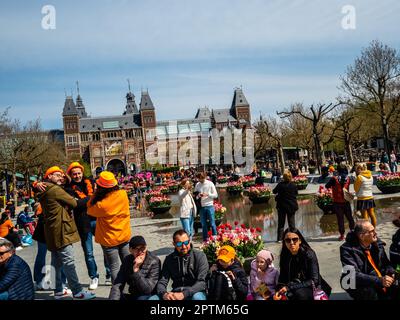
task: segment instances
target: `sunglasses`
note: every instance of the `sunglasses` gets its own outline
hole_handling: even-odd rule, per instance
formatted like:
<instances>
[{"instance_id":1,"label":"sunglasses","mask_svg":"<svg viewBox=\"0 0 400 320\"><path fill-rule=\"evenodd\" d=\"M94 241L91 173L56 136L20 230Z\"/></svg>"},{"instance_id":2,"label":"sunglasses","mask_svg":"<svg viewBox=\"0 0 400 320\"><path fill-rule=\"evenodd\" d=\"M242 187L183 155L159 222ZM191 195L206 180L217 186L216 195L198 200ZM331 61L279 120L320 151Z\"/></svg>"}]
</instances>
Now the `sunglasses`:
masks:
<instances>
[{"instance_id":1,"label":"sunglasses","mask_svg":"<svg viewBox=\"0 0 400 320\"><path fill-rule=\"evenodd\" d=\"M188 246L190 242L190 240L187 240L183 242L177 242L174 244L178 247L182 247L182 245Z\"/></svg>"},{"instance_id":2,"label":"sunglasses","mask_svg":"<svg viewBox=\"0 0 400 320\"><path fill-rule=\"evenodd\" d=\"M299 238L297 237L293 238L287 238L284 240L286 244L289 244L293 242L295 245L299 240Z\"/></svg>"},{"instance_id":3,"label":"sunglasses","mask_svg":"<svg viewBox=\"0 0 400 320\"><path fill-rule=\"evenodd\" d=\"M2 256L7 253L11 251L12 250L6 250L8 251L0 252L0 256Z\"/></svg>"}]
</instances>

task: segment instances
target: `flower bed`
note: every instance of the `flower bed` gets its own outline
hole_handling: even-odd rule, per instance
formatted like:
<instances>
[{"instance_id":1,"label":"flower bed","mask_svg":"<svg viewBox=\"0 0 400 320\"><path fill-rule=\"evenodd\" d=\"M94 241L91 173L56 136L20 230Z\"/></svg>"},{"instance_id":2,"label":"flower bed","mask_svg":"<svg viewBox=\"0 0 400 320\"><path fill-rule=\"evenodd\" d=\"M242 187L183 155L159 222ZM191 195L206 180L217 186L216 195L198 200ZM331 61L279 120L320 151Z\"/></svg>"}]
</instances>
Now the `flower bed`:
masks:
<instances>
[{"instance_id":1,"label":"flower bed","mask_svg":"<svg viewBox=\"0 0 400 320\"><path fill-rule=\"evenodd\" d=\"M168 189L168 193L173 193L178 191L179 187L179 186L178 182L174 181L175 180L171 180L166 183L166 188Z\"/></svg>"},{"instance_id":2,"label":"flower bed","mask_svg":"<svg viewBox=\"0 0 400 320\"><path fill-rule=\"evenodd\" d=\"M246 176L242 178L241 177L242 184L244 188L248 188L254 186L255 184L255 178L251 176Z\"/></svg>"},{"instance_id":3,"label":"flower bed","mask_svg":"<svg viewBox=\"0 0 400 320\"><path fill-rule=\"evenodd\" d=\"M150 202L148 201L153 197L162 197L163 195L159 189L156 189L152 190L145 192L144 196L146 200L146 201Z\"/></svg>"},{"instance_id":4,"label":"flower bed","mask_svg":"<svg viewBox=\"0 0 400 320\"><path fill-rule=\"evenodd\" d=\"M316 203L319 208L327 214L327 213L331 213L333 209L333 201L332 190L330 189L326 189L322 184L319 189L319 191L315 198Z\"/></svg>"},{"instance_id":5,"label":"flower bed","mask_svg":"<svg viewBox=\"0 0 400 320\"><path fill-rule=\"evenodd\" d=\"M385 194L394 193L400 192L400 173L388 173L377 178L377 187L381 192Z\"/></svg>"},{"instance_id":6,"label":"flower bed","mask_svg":"<svg viewBox=\"0 0 400 320\"><path fill-rule=\"evenodd\" d=\"M298 190L303 190L307 188L308 182L308 178L305 176L297 176L292 179L293 183L297 185Z\"/></svg>"},{"instance_id":7,"label":"flower bed","mask_svg":"<svg viewBox=\"0 0 400 320\"><path fill-rule=\"evenodd\" d=\"M250 187L247 193L248 196L250 200L254 203L263 203L268 202L271 196L271 188L269 187L260 186L256 186L254 187Z\"/></svg>"},{"instance_id":8,"label":"flower bed","mask_svg":"<svg viewBox=\"0 0 400 320\"><path fill-rule=\"evenodd\" d=\"M220 225L217 229L217 236L210 236L208 241L202 244L201 248L206 255L209 263L211 264L216 262L218 250L225 245L230 245L236 250L237 258L243 263L246 258L255 257L259 251L263 248L264 244L260 235L261 229L248 228L243 224L239 227L237 222L235 222L235 229L229 224Z\"/></svg>"},{"instance_id":9,"label":"flower bed","mask_svg":"<svg viewBox=\"0 0 400 320\"><path fill-rule=\"evenodd\" d=\"M227 183L228 180L226 176L218 176L217 181L219 184L223 184Z\"/></svg>"},{"instance_id":10,"label":"flower bed","mask_svg":"<svg viewBox=\"0 0 400 320\"><path fill-rule=\"evenodd\" d=\"M222 219L224 216L227 209L217 200L214 200L215 218L215 220L222 220Z\"/></svg>"},{"instance_id":11,"label":"flower bed","mask_svg":"<svg viewBox=\"0 0 400 320\"><path fill-rule=\"evenodd\" d=\"M227 191L228 193L233 194L237 194L241 193L244 189L242 183L240 182L229 182L228 184Z\"/></svg>"},{"instance_id":12,"label":"flower bed","mask_svg":"<svg viewBox=\"0 0 400 320\"><path fill-rule=\"evenodd\" d=\"M171 201L169 197L165 196L160 196L162 197L154 197L150 198L149 203L149 209L155 214L165 213L166 212L170 210L171 206Z\"/></svg>"}]
</instances>

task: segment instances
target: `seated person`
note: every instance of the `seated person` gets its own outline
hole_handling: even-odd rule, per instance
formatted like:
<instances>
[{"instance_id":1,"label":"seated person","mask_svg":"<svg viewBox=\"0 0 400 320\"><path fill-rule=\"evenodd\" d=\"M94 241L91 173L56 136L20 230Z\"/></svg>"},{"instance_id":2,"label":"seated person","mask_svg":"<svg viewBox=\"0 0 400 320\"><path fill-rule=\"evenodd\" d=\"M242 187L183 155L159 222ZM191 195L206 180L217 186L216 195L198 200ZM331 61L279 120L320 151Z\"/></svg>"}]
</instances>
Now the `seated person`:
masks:
<instances>
[{"instance_id":1,"label":"seated person","mask_svg":"<svg viewBox=\"0 0 400 320\"><path fill-rule=\"evenodd\" d=\"M14 245L9 241L5 239L0 239L0 300L34 300L34 287L30 268L24 260L15 254Z\"/></svg>"},{"instance_id":2,"label":"seated person","mask_svg":"<svg viewBox=\"0 0 400 320\"><path fill-rule=\"evenodd\" d=\"M217 259L217 264L214 264L210 269L210 273L208 277L208 300L245 300L248 292L248 281L247 276L240 262L236 258L236 253L233 247L226 245L219 249Z\"/></svg>"},{"instance_id":3,"label":"seated person","mask_svg":"<svg viewBox=\"0 0 400 320\"><path fill-rule=\"evenodd\" d=\"M395 282L394 276L395 272L385 252L384 244L377 236L374 226L368 220L359 220L355 226L354 231L349 232L346 238L346 242L340 247L340 256L343 268L351 266L355 272L355 281L354 288L343 288L349 294L355 300L390 300L394 295L396 290L392 289ZM347 274L343 272L341 283L343 287L344 282L344 278Z\"/></svg>"},{"instance_id":4,"label":"seated person","mask_svg":"<svg viewBox=\"0 0 400 320\"><path fill-rule=\"evenodd\" d=\"M270 300L275 293L278 280L279 276L279 272L274 266L272 262L274 258L271 252L267 250L261 250L257 255L256 259L251 262L250 283L250 293L254 300Z\"/></svg>"},{"instance_id":5,"label":"seated person","mask_svg":"<svg viewBox=\"0 0 400 320\"><path fill-rule=\"evenodd\" d=\"M125 299L130 300L147 300L154 292L159 278L161 267L161 263L159 258L147 250L147 245L144 238L141 236L133 236L129 243L129 250L131 254L126 257L123 261L117 276L112 287L109 298L112 300L121 300ZM122 294L126 283L129 287L129 294Z\"/></svg>"},{"instance_id":6,"label":"seated person","mask_svg":"<svg viewBox=\"0 0 400 320\"><path fill-rule=\"evenodd\" d=\"M29 206L26 206L23 211L18 214L17 221L17 225L21 228L25 230L27 234L29 234L33 235L35 226L34 221L30 216L29 213Z\"/></svg>"},{"instance_id":7,"label":"seated person","mask_svg":"<svg viewBox=\"0 0 400 320\"><path fill-rule=\"evenodd\" d=\"M175 248L174 252L166 257L162 267L161 277L157 285L157 295L151 297L150 300L206 300L206 284L205 280L209 269L209 267L206 255L201 251L193 249L189 236L185 230L177 230L173 236L173 244ZM166 290L170 279L172 280L172 291Z\"/></svg>"},{"instance_id":8,"label":"seated person","mask_svg":"<svg viewBox=\"0 0 400 320\"><path fill-rule=\"evenodd\" d=\"M17 251L22 249L21 242L20 237L19 239L18 231L14 226L8 215L7 211L6 211L1 214L0 221L0 238L4 238L12 242Z\"/></svg>"}]
</instances>

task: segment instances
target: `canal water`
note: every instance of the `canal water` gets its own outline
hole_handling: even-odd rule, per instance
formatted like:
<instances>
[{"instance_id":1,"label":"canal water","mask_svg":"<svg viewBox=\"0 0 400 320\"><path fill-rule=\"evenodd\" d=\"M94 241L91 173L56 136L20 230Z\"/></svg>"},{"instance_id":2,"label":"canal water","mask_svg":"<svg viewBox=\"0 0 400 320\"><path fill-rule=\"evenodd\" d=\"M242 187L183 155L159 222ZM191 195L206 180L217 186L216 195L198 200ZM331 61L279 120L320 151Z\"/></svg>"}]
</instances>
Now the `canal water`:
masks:
<instances>
[{"instance_id":1,"label":"canal water","mask_svg":"<svg viewBox=\"0 0 400 320\"><path fill-rule=\"evenodd\" d=\"M275 201L273 195L268 203L260 204L252 204L248 197L240 195L238 196L232 196L227 193L225 188L218 188L219 200L227 209L223 222L227 222L233 225L235 221L253 228L259 227L262 231L262 236L265 242L276 241L277 233L277 225L278 219ZM330 214L324 214L315 203L313 195L298 196L299 209L296 213L295 217L296 225L306 238L311 238L327 236L339 236L336 215ZM400 198L384 198L386 199L375 200L377 206L376 211L378 223L391 221L400 215ZM172 205L170 212L161 218L179 218L179 205L177 195L171 195ZM165 226L168 225L173 229L178 229L181 225L179 220L174 222L162 224ZM348 225L346 220L346 230L348 230ZM161 222L163 219L155 219Z\"/></svg>"}]
</instances>

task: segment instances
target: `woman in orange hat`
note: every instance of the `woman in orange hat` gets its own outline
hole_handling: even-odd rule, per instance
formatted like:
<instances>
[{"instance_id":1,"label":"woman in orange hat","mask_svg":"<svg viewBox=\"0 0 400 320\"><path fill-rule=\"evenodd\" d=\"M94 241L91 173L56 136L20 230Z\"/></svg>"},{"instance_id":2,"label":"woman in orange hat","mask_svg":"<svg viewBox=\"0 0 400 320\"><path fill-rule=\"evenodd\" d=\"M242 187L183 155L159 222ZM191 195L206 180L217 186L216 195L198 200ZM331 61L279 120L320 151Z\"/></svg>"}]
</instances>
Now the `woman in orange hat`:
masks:
<instances>
[{"instance_id":1,"label":"woman in orange hat","mask_svg":"<svg viewBox=\"0 0 400 320\"><path fill-rule=\"evenodd\" d=\"M125 190L120 190L114 174L108 171L104 171L100 173L99 177L96 181L97 188L95 192L88 203L88 214L97 218L95 234L95 241L101 245L105 256L110 268L112 283L114 283L116 277L123 259L129 255L129 241L131 237L130 218L129 201L128 196Z\"/></svg>"}]
</instances>

